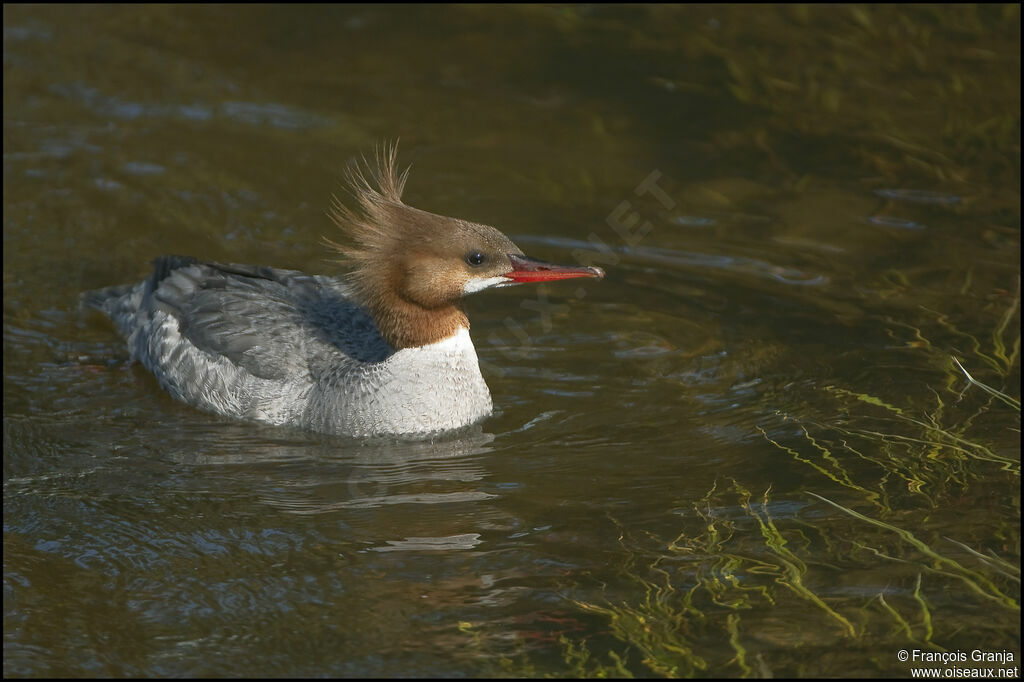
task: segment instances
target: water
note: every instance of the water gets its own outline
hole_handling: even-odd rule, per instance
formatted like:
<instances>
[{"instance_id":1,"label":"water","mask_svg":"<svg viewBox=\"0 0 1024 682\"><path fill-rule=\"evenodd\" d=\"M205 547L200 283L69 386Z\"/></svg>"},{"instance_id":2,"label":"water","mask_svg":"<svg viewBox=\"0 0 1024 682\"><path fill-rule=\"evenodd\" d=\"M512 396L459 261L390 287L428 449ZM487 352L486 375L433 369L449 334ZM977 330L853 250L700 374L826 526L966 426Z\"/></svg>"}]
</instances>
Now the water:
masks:
<instances>
[{"instance_id":1,"label":"water","mask_svg":"<svg viewBox=\"0 0 1024 682\"><path fill-rule=\"evenodd\" d=\"M1020 257L1019 14L1017 8L653 8L4 7L4 673L11 676L249 675L908 675L898 650L1010 651L1019 666L1019 265ZM168 253L329 273L338 269L319 239L335 230L324 214L348 161L400 136L400 161L414 165L404 198L413 206L498 226L535 258L602 265L607 279L483 293L468 300L472 331L497 410L484 424L430 441L348 440L228 421L177 404L135 365L106 319L76 306L80 291L142 279L153 257ZM980 382L1008 399L969 383L953 356Z\"/></svg>"}]
</instances>

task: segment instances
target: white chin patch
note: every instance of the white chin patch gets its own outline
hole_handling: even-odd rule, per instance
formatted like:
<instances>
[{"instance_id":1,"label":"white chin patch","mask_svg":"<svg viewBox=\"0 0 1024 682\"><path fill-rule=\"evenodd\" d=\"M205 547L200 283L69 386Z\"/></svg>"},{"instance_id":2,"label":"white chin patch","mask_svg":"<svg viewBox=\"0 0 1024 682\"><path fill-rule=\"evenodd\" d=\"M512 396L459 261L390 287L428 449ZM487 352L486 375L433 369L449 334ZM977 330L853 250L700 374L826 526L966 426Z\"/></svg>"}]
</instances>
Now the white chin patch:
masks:
<instances>
[{"instance_id":1,"label":"white chin patch","mask_svg":"<svg viewBox=\"0 0 1024 682\"><path fill-rule=\"evenodd\" d=\"M496 276L487 278L472 278L466 281L463 290L464 295L471 294L489 288L502 285L506 285L512 283L512 279L502 276Z\"/></svg>"}]
</instances>

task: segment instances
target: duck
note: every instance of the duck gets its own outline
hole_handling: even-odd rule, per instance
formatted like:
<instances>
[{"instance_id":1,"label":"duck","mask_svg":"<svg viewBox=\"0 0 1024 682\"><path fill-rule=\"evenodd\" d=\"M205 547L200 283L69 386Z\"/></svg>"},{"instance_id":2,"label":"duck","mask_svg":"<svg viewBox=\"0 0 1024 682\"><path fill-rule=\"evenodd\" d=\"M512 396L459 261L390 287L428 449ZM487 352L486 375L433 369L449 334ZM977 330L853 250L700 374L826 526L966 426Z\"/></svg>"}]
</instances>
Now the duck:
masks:
<instances>
[{"instance_id":1,"label":"duck","mask_svg":"<svg viewBox=\"0 0 1024 682\"><path fill-rule=\"evenodd\" d=\"M378 148L375 165L364 161L349 166L347 177L355 201L352 208L335 197L328 213L348 242L323 239L348 267L346 274L324 275L266 266L208 262L190 256L168 255L153 260L153 272L144 281L84 292L82 303L107 315L125 339L131 359L145 367L172 397L195 408L230 418L344 436L422 435L459 429L485 419L494 408L469 331L471 327L462 303L465 297L490 289L576 278L604 278L601 267L550 264L527 256L515 243L495 227L423 211L401 200L409 169L396 171L397 148Z\"/></svg>"}]
</instances>

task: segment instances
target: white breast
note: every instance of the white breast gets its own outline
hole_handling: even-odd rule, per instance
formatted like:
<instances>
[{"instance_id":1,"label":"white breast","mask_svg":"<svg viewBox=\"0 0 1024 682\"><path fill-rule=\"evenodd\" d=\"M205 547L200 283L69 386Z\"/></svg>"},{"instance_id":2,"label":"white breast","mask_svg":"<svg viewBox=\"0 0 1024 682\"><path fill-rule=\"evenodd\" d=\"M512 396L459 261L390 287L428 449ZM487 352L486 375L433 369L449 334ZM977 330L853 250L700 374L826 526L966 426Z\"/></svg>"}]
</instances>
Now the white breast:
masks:
<instances>
[{"instance_id":1,"label":"white breast","mask_svg":"<svg viewBox=\"0 0 1024 682\"><path fill-rule=\"evenodd\" d=\"M322 395L323 400L314 400L310 406L315 414L309 415L314 423L324 418L325 431L362 435L390 433L420 433L458 428L474 422L490 414L492 407L490 394L479 368L478 359L467 328L461 328L453 336L431 345L399 350L382 362L368 365L328 383Z\"/></svg>"}]
</instances>

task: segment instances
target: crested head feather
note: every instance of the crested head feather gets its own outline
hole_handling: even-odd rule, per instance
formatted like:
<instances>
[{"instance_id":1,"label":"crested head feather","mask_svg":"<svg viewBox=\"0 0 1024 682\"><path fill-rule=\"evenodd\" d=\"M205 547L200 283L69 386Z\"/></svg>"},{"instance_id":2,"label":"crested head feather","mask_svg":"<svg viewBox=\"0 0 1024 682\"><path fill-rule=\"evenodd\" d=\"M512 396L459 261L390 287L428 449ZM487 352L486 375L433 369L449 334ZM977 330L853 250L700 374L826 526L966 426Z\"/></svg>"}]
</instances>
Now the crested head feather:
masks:
<instances>
[{"instance_id":1,"label":"crested head feather","mask_svg":"<svg viewBox=\"0 0 1024 682\"><path fill-rule=\"evenodd\" d=\"M397 236L393 227L395 214L404 211L417 211L403 203L401 197L409 171L409 166L399 173L396 167L398 141L379 145L376 149L373 163L363 156L348 165L345 174L348 189L355 201L353 209L333 194L328 216L354 243L350 245L339 243L325 236L323 242L342 256L341 262L350 266L351 271L348 278L358 296L367 294L367 281L379 267L375 260Z\"/></svg>"},{"instance_id":2,"label":"crested head feather","mask_svg":"<svg viewBox=\"0 0 1024 682\"><path fill-rule=\"evenodd\" d=\"M399 174L396 170L397 143L385 144L377 147L374 165L363 156L347 167L345 174L349 190L355 199L358 209L354 210L347 205L336 195L332 195L332 202L328 214L332 221L357 242L355 247L344 246L324 237L325 242L348 259L353 261L362 250L377 248L386 237L384 226L384 214L389 206L405 206L401 197L408 174L409 167Z\"/></svg>"}]
</instances>

